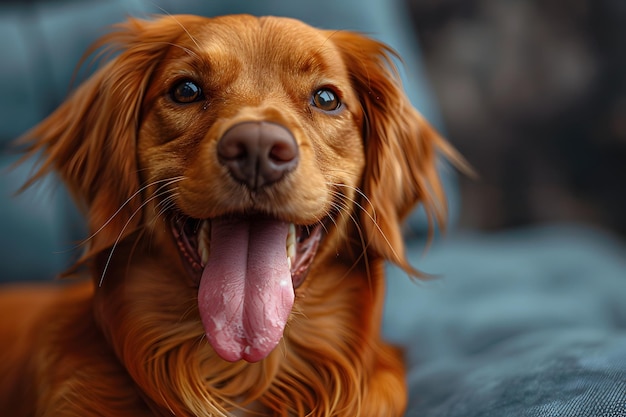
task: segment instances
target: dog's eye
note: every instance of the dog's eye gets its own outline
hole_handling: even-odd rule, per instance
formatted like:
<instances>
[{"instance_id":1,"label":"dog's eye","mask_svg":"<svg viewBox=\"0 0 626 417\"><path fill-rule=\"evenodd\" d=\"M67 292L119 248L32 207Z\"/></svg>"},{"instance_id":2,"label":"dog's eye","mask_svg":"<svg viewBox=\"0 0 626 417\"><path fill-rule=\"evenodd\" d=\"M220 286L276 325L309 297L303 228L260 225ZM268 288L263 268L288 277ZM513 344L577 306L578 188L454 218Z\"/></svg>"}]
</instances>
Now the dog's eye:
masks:
<instances>
[{"instance_id":1,"label":"dog's eye","mask_svg":"<svg viewBox=\"0 0 626 417\"><path fill-rule=\"evenodd\" d=\"M171 96L172 100L178 103L191 103L198 100L202 98L202 91L198 85L192 81L186 80L175 85L171 92Z\"/></svg>"},{"instance_id":2,"label":"dog's eye","mask_svg":"<svg viewBox=\"0 0 626 417\"><path fill-rule=\"evenodd\" d=\"M341 106L341 102L335 92L328 88L322 88L314 92L312 99L314 106L322 110L327 111L332 111L336 110Z\"/></svg>"}]
</instances>

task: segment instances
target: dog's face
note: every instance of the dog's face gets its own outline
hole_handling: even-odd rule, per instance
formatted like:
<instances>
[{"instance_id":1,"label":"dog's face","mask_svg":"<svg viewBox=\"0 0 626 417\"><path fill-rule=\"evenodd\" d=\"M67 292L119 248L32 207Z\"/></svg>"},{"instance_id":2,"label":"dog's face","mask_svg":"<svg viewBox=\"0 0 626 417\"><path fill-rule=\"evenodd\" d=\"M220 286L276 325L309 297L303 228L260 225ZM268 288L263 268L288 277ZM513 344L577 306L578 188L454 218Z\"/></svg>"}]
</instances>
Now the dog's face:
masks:
<instances>
[{"instance_id":1,"label":"dog's face","mask_svg":"<svg viewBox=\"0 0 626 417\"><path fill-rule=\"evenodd\" d=\"M120 333L122 308L147 318L146 312L177 311L176 320L197 310L209 342L223 359L257 361L268 356L280 340L293 307L314 283L331 280L331 265L342 265L341 286L355 279L345 291L345 301L361 286L371 293L377 286L371 283L370 266L386 258L415 274L404 257L400 220L420 201L434 220L445 216L445 201L436 168L437 151L455 157L454 151L434 132L410 104L395 77L389 49L375 40L350 32L317 30L293 19L232 16L210 19L191 16L171 16L152 21L130 20L95 46L110 45L119 54L85 83L55 113L26 136L32 141L31 152L43 151L43 164L35 179L54 168L86 209L92 235L84 259L93 265L102 325ZM377 322L382 294L376 293L359 320ZM194 307L187 305L190 296L198 300Z\"/></svg>"},{"instance_id":2,"label":"dog's face","mask_svg":"<svg viewBox=\"0 0 626 417\"><path fill-rule=\"evenodd\" d=\"M148 217L155 213L168 218L190 282L199 288L199 310L210 341L217 352L225 359L256 361L266 356L280 340L294 301L294 289L302 285L323 237L351 211L365 162L361 107L344 61L332 40L332 34L319 31L293 20L266 18L224 18L207 21L185 22L185 29L155 68L144 102L138 136L137 153L142 182L150 185L147 195L155 197Z\"/></svg>"}]
</instances>

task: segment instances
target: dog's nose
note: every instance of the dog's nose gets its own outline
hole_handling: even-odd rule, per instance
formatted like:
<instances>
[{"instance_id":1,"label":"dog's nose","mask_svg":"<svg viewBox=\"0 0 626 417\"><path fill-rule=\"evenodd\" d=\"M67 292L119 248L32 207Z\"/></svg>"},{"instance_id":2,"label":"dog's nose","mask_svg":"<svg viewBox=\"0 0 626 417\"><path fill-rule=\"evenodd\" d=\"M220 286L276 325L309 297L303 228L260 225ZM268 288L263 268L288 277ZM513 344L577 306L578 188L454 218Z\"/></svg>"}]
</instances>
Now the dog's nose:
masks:
<instances>
[{"instance_id":1,"label":"dog's nose","mask_svg":"<svg viewBox=\"0 0 626 417\"><path fill-rule=\"evenodd\" d=\"M298 165L299 151L294 136L284 127L275 123L254 121L239 123L227 130L218 143L217 148L218 157L221 163L227 167L234 178L243 183L253 190L278 181L287 173L291 171Z\"/></svg>"}]
</instances>

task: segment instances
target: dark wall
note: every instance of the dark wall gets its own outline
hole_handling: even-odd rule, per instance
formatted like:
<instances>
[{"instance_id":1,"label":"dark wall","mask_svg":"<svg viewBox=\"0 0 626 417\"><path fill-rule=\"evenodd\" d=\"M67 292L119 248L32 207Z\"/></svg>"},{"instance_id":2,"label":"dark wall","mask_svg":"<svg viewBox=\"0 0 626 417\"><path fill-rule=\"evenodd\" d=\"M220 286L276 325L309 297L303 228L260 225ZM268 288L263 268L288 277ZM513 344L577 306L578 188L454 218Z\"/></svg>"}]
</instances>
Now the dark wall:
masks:
<instances>
[{"instance_id":1,"label":"dark wall","mask_svg":"<svg viewBox=\"0 0 626 417\"><path fill-rule=\"evenodd\" d=\"M465 154L482 176L478 181L463 180L463 224L486 229L509 227L552 221L577 221L599 225L626 235L626 2L619 0L573 0L566 2L555 0L409 0L417 36L422 46L428 73L441 107L450 140Z\"/></svg>"}]
</instances>

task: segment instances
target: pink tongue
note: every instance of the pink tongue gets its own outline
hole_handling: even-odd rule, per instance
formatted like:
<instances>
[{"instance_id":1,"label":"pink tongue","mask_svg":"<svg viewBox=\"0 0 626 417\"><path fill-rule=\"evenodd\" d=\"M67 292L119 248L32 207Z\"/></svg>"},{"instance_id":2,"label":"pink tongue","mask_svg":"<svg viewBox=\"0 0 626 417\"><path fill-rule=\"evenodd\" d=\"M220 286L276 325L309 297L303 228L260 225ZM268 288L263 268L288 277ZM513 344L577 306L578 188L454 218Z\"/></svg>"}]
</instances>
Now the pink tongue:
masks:
<instances>
[{"instance_id":1,"label":"pink tongue","mask_svg":"<svg viewBox=\"0 0 626 417\"><path fill-rule=\"evenodd\" d=\"M210 256L202 274L198 296L199 311L209 341L217 353L228 362L243 359L253 362L263 359L273 350L282 337L284 328L294 302L294 292L286 253L287 223L269 219L244 220L240 219L216 219L211 222L211 241Z\"/></svg>"}]
</instances>

